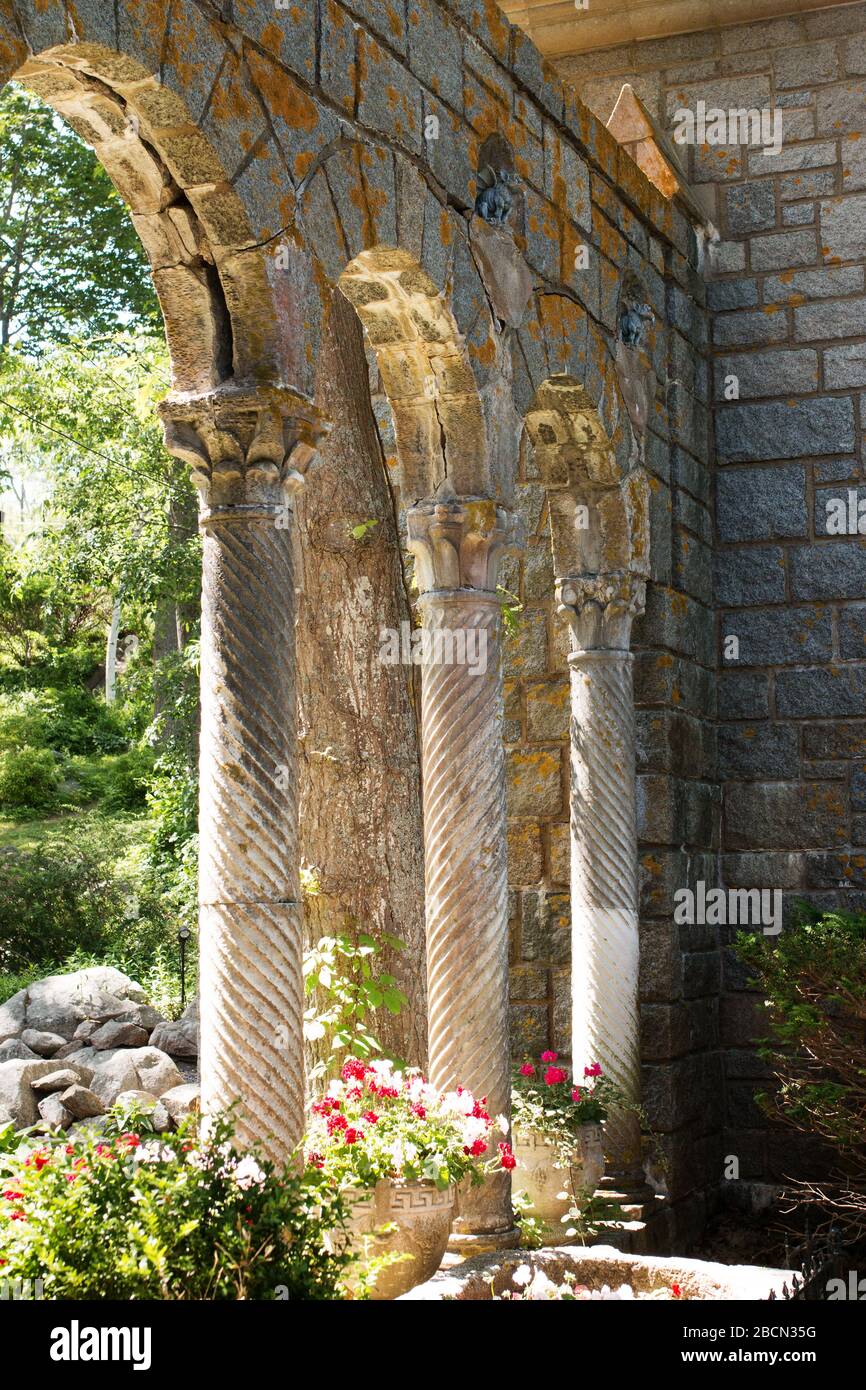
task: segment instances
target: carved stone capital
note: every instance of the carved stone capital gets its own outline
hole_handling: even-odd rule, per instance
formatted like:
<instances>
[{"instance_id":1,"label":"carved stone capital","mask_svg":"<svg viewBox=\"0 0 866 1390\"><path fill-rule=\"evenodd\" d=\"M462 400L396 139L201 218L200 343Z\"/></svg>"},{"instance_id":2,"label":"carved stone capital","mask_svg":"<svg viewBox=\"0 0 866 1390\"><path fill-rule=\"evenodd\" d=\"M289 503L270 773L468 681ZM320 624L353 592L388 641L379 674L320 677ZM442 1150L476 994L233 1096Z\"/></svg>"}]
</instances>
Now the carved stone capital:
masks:
<instances>
[{"instance_id":1,"label":"carved stone capital","mask_svg":"<svg viewBox=\"0 0 866 1390\"><path fill-rule=\"evenodd\" d=\"M170 397L159 406L168 452L191 467L193 483L199 491L203 525L210 521L270 517L288 509L292 493L302 485L304 474L329 427L312 404L290 389L276 386L240 388L233 386L202 394Z\"/></svg>"},{"instance_id":2,"label":"carved stone capital","mask_svg":"<svg viewBox=\"0 0 866 1390\"><path fill-rule=\"evenodd\" d=\"M556 589L558 609L566 618L571 629L573 653L596 650L625 651L629 649L633 619L645 610L646 579L627 572L594 576L566 577L557 580Z\"/></svg>"},{"instance_id":3,"label":"carved stone capital","mask_svg":"<svg viewBox=\"0 0 866 1390\"><path fill-rule=\"evenodd\" d=\"M434 499L422 502L411 508L407 515L409 549L415 557L418 588L421 593L472 589L495 593L500 561L504 553L515 546L519 539L519 522L513 514L490 499L451 498L443 500Z\"/></svg>"}]
</instances>

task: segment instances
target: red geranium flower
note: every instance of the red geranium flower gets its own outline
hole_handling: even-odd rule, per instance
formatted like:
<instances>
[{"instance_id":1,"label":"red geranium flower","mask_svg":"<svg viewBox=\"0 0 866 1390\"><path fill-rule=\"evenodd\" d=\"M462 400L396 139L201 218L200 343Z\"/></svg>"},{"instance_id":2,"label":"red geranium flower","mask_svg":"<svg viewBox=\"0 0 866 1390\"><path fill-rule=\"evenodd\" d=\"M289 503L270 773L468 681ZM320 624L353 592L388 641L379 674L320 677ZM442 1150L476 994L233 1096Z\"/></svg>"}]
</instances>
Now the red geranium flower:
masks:
<instances>
[{"instance_id":1,"label":"red geranium flower","mask_svg":"<svg viewBox=\"0 0 866 1390\"><path fill-rule=\"evenodd\" d=\"M503 1169L511 1170L516 1167L517 1160L508 1143L500 1142L498 1146L500 1157L500 1164Z\"/></svg>"},{"instance_id":2,"label":"red geranium flower","mask_svg":"<svg viewBox=\"0 0 866 1390\"><path fill-rule=\"evenodd\" d=\"M541 1054L541 1061L548 1063L555 1063L558 1059L558 1053L548 1050Z\"/></svg>"},{"instance_id":3,"label":"red geranium flower","mask_svg":"<svg viewBox=\"0 0 866 1390\"><path fill-rule=\"evenodd\" d=\"M594 1063L590 1066L584 1068L584 1077L596 1077L602 1075L602 1069L598 1063Z\"/></svg>"},{"instance_id":4,"label":"red geranium flower","mask_svg":"<svg viewBox=\"0 0 866 1390\"><path fill-rule=\"evenodd\" d=\"M536 1070L533 1064L529 1062L525 1062L520 1068L520 1074L524 1076L533 1076L536 1074Z\"/></svg>"},{"instance_id":5,"label":"red geranium flower","mask_svg":"<svg viewBox=\"0 0 866 1390\"><path fill-rule=\"evenodd\" d=\"M564 1082L567 1078L567 1071L550 1065L544 1075L544 1081L547 1086L550 1086Z\"/></svg>"},{"instance_id":6,"label":"red geranium flower","mask_svg":"<svg viewBox=\"0 0 866 1390\"><path fill-rule=\"evenodd\" d=\"M353 1078L362 1082L369 1068L365 1067L364 1063L356 1058L349 1058L344 1064L341 1070L341 1076L343 1081L348 1081Z\"/></svg>"},{"instance_id":7,"label":"red geranium flower","mask_svg":"<svg viewBox=\"0 0 866 1390\"><path fill-rule=\"evenodd\" d=\"M344 1137L346 1145L352 1145L363 1139L363 1134L361 1131L354 1128L347 1128Z\"/></svg>"}]
</instances>

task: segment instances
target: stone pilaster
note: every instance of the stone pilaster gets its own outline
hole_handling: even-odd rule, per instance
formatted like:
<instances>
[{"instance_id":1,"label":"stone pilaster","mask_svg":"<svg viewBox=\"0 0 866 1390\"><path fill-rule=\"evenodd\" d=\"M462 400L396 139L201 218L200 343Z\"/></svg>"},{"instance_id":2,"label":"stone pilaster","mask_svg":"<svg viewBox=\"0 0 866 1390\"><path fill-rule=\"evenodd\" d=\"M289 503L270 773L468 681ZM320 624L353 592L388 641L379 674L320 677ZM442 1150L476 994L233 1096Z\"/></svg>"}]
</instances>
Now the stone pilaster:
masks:
<instances>
[{"instance_id":1,"label":"stone pilaster","mask_svg":"<svg viewBox=\"0 0 866 1390\"><path fill-rule=\"evenodd\" d=\"M284 1161L303 1134L302 949L297 857L296 736L291 500L324 430L310 406L286 389L219 390L202 396L169 398L161 407L168 451L189 464L199 493L203 551L201 679L199 924L200 928L202 1109L211 1114L238 1101L238 1136L242 1142L260 1140L268 1156Z\"/></svg>"},{"instance_id":2,"label":"stone pilaster","mask_svg":"<svg viewBox=\"0 0 866 1390\"><path fill-rule=\"evenodd\" d=\"M644 609L645 581L626 573L585 578L564 578L557 583L559 606L571 627L571 894L572 916L572 1056L578 1079L584 1066L597 1061L631 1101L640 1099L638 992L638 868L635 811L635 728L630 637L633 618ZM617 1177L633 1186L640 1183L640 1127L635 1113L628 1111L610 1116L607 1128L607 1149Z\"/></svg>"},{"instance_id":3,"label":"stone pilaster","mask_svg":"<svg viewBox=\"0 0 866 1390\"><path fill-rule=\"evenodd\" d=\"M442 1090L462 1084L485 1098L492 1117L510 1115L506 821L502 683L500 649L501 605L496 593L499 559L515 538L514 518L490 501L453 499L420 504L408 513L409 545L415 556L422 618L432 656L422 669L422 729L430 1078ZM502 1171L479 1187L461 1191L453 1241L468 1253L514 1242L508 1173ZM466 659L447 661L437 657L461 652L462 641ZM492 1153L505 1134L494 1132Z\"/></svg>"}]
</instances>

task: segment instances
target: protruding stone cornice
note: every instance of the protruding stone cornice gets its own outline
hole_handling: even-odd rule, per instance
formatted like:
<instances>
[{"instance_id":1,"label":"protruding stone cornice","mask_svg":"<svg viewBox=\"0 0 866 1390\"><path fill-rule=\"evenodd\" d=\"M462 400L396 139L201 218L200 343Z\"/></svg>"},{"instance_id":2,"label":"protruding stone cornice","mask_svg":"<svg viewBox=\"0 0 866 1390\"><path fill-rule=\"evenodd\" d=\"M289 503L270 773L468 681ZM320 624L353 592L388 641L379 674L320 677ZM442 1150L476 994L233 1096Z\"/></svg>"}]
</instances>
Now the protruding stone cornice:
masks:
<instances>
[{"instance_id":1,"label":"protruding stone cornice","mask_svg":"<svg viewBox=\"0 0 866 1390\"><path fill-rule=\"evenodd\" d=\"M418 589L423 594L437 591L476 590L495 593L500 562L505 552L519 545L520 529L518 517L491 499L454 498L426 500L411 508L407 515L409 549L415 558Z\"/></svg>"},{"instance_id":2,"label":"protruding stone cornice","mask_svg":"<svg viewBox=\"0 0 866 1390\"><path fill-rule=\"evenodd\" d=\"M558 579L556 585L558 609L566 618L571 630L573 656L590 651L629 651L633 619L645 610L646 580L627 571L595 576L568 576Z\"/></svg>"},{"instance_id":3,"label":"protruding stone cornice","mask_svg":"<svg viewBox=\"0 0 866 1390\"><path fill-rule=\"evenodd\" d=\"M271 386L242 388L233 386L198 395L171 396L159 406L168 452L191 467L193 482L200 494L203 516L272 516L288 506L292 493L302 485L304 474L330 427L311 403L289 388Z\"/></svg>"}]
</instances>

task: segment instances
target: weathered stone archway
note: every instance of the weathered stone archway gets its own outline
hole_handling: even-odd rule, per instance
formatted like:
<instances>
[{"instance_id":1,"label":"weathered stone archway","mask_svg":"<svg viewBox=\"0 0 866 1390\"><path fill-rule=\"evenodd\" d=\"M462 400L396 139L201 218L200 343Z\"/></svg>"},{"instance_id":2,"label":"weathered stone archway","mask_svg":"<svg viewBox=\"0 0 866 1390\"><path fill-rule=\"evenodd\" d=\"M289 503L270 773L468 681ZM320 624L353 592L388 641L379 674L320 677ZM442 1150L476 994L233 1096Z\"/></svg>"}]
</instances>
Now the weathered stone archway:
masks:
<instances>
[{"instance_id":1,"label":"weathered stone archway","mask_svg":"<svg viewBox=\"0 0 866 1390\"><path fill-rule=\"evenodd\" d=\"M191 465L201 492L205 533L206 721L202 813L205 840L202 914L214 943L203 1008L208 1104L241 1094L251 1111L244 1136L267 1136L271 1152L282 1157L300 1135L302 1120L294 706L293 500L307 473L308 510L317 503L314 457L326 423L314 406L323 335L335 294L352 301L377 357L395 421L395 513L408 511L427 624L496 622L496 555L512 528L519 428L544 382L565 377L583 387L609 442L621 484L634 473L637 450L614 368L619 294L627 271L638 273L661 324L650 351L656 375L678 376L675 329L660 320L699 319L700 250L687 217L646 181L605 128L566 92L526 39L494 9L441 0L410 11L309 0L283 10L257 0L125 0L123 6L72 0L4 0L0 7L0 70L21 76L79 122L127 198L153 262L173 358L174 392L165 409L169 447ZM473 1084L474 1014L492 1011L505 1038L502 871L499 853L459 855L458 825L500 824L498 676L470 690L428 684L427 747L443 749L442 814L428 821L427 869L441 861L442 941L472 941L461 976L449 976L444 1017L459 1045L440 1075ZM480 146L494 134L508 140L523 185L507 236L535 291L526 313L497 317L470 238ZM659 397L650 413L645 454L654 478L654 517L664 540L677 440L699 454L700 412L669 411ZM658 614L686 588L654 543L655 614L645 621L646 646L678 647ZM534 672L553 674L559 639L546 609L531 660ZM461 779L478 759L489 761L493 777L465 802ZM603 511L638 503L619 486L593 495ZM466 886L487 905L484 930L471 935ZM567 798L558 747L552 764L552 816ZM506 1048L498 1045L491 1103L507 1093ZM555 577L584 580L598 568L572 570L563 557ZM482 713L481 729L460 720L461 701ZM478 1212L478 1230L504 1220L500 1208ZM645 559L611 571L640 579ZM604 633L605 613L588 603L598 630Z\"/></svg>"}]
</instances>

